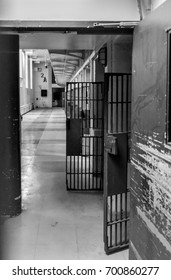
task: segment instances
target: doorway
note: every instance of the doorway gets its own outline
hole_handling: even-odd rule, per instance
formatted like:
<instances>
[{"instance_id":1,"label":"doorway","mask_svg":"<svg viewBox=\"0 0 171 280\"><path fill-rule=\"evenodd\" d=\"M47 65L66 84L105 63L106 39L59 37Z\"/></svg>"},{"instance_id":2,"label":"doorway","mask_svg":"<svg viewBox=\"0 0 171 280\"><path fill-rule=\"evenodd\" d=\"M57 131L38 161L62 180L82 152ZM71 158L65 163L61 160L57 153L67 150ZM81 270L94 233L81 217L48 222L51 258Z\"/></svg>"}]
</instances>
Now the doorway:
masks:
<instances>
[{"instance_id":1,"label":"doorway","mask_svg":"<svg viewBox=\"0 0 171 280\"><path fill-rule=\"evenodd\" d=\"M93 121L94 117L95 117L96 120L96 117L94 115L91 121L90 115L92 111L90 112L88 108L85 109L84 107L83 110L84 112L84 108L86 111L86 113L88 117L88 119L85 119L83 115L83 131L84 129L83 137L81 138L86 138L86 135L90 135L89 134L89 129L91 128L95 128L93 127L87 126L87 120L89 123ZM98 175L93 177L96 178L96 182L101 182L100 187L101 190L102 188L102 184L103 182L100 177L100 180L98 176L100 173L100 171L99 174L95 174ZM86 154L87 152L87 140L82 139L82 141L86 144L82 146L84 146L84 151L85 152L81 151ZM90 163L91 161L95 167L96 166L97 168L98 164L96 161L95 166L94 163L95 161L94 160L90 160L90 157L89 157ZM90 137L88 136L88 142L91 142ZM90 175L87 181L90 179L91 182ZM100 144L99 147L102 147L102 144ZM97 122L99 122L98 118L97 117ZM97 124L97 129L99 129L98 125ZM92 156L91 155L89 152L89 156ZM77 161L77 165L79 162L80 161ZM96 139L97 141L95 142L98 142L98 140ZM96 145L97 147L99 146L97 145ZM102 154L99 155L102 156ZM95 173L99 173L97 172L95 172ZM76 178L75 175L74 178ZM100 165L101 167L101 162ZM76 55L75 53L74 55ZM90 146L89 144L88 146ZM94 174L94 170L93 172ZM71 64L71 61L70 62ZM72 114L71 115L72 117ZM88 167L88 164L87 165ZM98 168L97 169L98 171ZM87 174L87 171L86 172ZM77 177L77 174L76 175Z\"/></svg>"},{"instance_id":2,"label":"doorway","mask_svg":"<svg viewBox=\"0 0 171 280\"><path fill-rule=\"evenodd\" d=\"M64 107L64 93L65 89L63 88L52 88L52 101L53 107Z\"/></svg>"}]
</instances>

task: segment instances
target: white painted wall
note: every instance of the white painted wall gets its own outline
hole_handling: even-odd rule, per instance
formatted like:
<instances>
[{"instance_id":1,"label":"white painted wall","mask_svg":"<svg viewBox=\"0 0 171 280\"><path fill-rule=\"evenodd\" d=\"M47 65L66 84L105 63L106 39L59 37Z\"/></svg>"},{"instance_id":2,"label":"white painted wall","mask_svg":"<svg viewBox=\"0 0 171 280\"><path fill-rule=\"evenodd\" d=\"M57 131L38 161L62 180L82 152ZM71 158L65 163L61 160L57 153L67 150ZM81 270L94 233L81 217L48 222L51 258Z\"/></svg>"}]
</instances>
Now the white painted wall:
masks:
<instances>
[{"instance_id":1,"label":"white painted wall","mask_svg":"<svg viewBox=\"0 0 171 280\"><path fill-rule=\"evenodd\" d=\"M47 68L45 67L45 63L42 63L38 64L34 64L33 77L33 81L34 99L34 106L40 108L51 108L52 106L52 70L50 65L49 64ZM48 93L47 92L47 97L41 97L41 89L47 89ZM38 70L39 68L39 72Z\"/></svg>"},{"instance_id":2,"label":"white painted wall","mask_svg":"<svg viewBox=\"0 0 171 280\"><path fill-rule=\"evenodd\" d=\"M37 20L49 20L62 21L66 20L77 21L108 21L139 20L139 15L136 0L0 0L0 20Z\"/></svg>"},{"instance_id":3,"label":"white painted wall","mask_svg":"<svg viewBox=\"0 0 171 280\"><path fill-rule=\"evenodd\" d=\"M33 70L32 65L32 61L24 51L20 50L20 111L21 115L25 113L26 113L32 109L33 99L32 77ZM27 83L26 81L27 79Z\"/></svg>"}]
</instances>

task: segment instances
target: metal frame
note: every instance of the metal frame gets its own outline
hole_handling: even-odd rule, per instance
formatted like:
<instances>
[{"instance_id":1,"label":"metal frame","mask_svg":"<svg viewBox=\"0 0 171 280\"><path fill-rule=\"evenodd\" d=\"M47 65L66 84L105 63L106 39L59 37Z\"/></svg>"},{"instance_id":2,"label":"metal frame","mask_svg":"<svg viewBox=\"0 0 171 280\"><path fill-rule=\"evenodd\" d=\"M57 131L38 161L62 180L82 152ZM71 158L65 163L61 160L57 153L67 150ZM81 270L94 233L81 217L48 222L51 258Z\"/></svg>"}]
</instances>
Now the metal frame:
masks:
<instances>
[{"instance_id":1,"label":"metal frame","mask_svg":"<svg viewBox=\"0 0 171 280\"><path fill-rule=\"evenodd\" d=\"M169 145L171 142L171 30L168 30L167 39L167 100L167 104L166 125L166 141Z\"/></svg>"},{"instance_id":2,"label":"metal frame","mask_svg":"<svg viewBox=\"0 0 171 280\"><path fill-rule=\"evenodd\" d=\"M108 189L108 181L111 178L107 178L107 162L109 154L105 151L104 178L104 238L105 250L106 254L109 254L128 248L129 244L129 204L130 199L128 186L126 186L127 191L125 192L116 194L115 192L111 193ZM131 97L131 74L123 73L106 73L105 76L105 118L104 127L105 133L104 138L107 139L107 136L125 133L129 134L130 130Z\"/></svg>"},{"instance_id":3,"label":"metal frame","mask_svg":"<svg viewBox=\"0 0 171 280\"><path fill-rule=\"evenodd\" d=\"M129 199L129 191L126 193L110 196L105 197L104 205L105 209L104 216L105 214L105 236L104 234L105 240L105 250L106 254L111 254L115 252L120 251L129 247L129 231L128 227L129 221L128 211Z\"/></svg>"},{"instance_id":4,"label":"metal frame","mask_svg":"<svg viewBox=\"0 0 171 280\"><path fill-rule=\"evenodd\" d=\"M40 32L40 33L45 32L57 32L65 34L71 33L72 35L73 31L75 34L82 35L82 34L87 35L118 35L116 34L123 35L132 35L133 33L133 29L137 23L133 22L128 22L129 26L128 27L127 22L115 22L116 26L110 27L105 28L101 26L93 26L89 28L85 27L62 27L48 26L50 27L44 26L33 26L35 27L30 26L24 27L26 26L15 26L15 24L12 24L12 26L0 26L0 31L3 32L16 32L20 34L21 33Z\"/></svg>"},{"instance_id":5,"label":"metal frame","mask_svg":"<svg viewBox=\"0 0 171 280\"><path fill-rule=\"evenodd\" d=\"M82 144L82 148L80 154L75 155L71 152L66 155L66 180L67 190L74 191L99 191L103 190L103 144L104 138L103 134L104 124L103 96L104 92L104 83L78 82L71 82L67 83L66 90L66 110L67 118L71 123L73 119L74 120L79 120L81 123L81 127L80 140ZM67 133L68 136L68 130Z\"/></svg>"}]
</instances>

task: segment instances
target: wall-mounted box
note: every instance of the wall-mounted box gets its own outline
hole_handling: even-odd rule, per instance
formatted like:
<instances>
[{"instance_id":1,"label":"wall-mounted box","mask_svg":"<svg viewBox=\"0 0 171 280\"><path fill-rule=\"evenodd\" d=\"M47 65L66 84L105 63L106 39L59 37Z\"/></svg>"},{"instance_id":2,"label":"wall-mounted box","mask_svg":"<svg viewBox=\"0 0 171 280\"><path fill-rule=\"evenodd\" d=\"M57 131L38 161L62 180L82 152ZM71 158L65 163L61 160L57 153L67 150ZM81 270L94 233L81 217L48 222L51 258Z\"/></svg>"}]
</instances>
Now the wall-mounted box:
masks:
<instances>
[{"instance_id":1,"label":"wall-mounted box","mask_svg":"<svg viewBox=\"0 0 171 280\"><path fill-rule=\"evenodd\" d=\"M116 137L112 135L110 136L108 136L105 142L105 148L106 152L110 153L108 154L117 155L118 153L118 148L117 137Z\"/></svg>"}]
</instances>

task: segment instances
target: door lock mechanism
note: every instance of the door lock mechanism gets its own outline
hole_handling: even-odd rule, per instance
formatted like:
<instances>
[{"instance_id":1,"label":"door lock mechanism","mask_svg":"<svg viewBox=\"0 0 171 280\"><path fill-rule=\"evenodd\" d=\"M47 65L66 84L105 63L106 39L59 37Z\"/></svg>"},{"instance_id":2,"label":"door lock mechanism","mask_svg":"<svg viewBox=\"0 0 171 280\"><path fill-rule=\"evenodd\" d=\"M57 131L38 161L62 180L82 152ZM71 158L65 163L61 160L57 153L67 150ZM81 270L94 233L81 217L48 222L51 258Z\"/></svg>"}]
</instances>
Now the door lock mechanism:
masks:
<instances>
[{"instance_id":1,"label":"door lock mechanism","mask_svg":"<svg viewBox=\"0 0 171 280\"><path fill-rule=\"evenodd\" d=\"M117 137L113 136L108 136L107 140L105 142L105 148L106 152L113 155L117 155L118 153L118 148Z\"/></svg>"}]
</instances>

